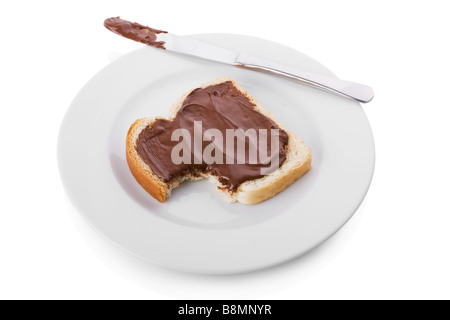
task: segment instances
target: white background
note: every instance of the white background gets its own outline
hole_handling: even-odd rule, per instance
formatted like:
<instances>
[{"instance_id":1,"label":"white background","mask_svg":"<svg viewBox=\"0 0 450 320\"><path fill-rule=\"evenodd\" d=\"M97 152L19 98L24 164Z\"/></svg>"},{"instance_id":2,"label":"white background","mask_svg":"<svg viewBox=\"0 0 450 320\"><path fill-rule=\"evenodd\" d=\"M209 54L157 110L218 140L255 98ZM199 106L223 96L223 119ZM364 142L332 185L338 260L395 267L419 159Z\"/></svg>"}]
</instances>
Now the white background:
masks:
<instances>
[{"instance_id":1,"label":"white background","mask_svg":"<svg viewBox=\"0 0 450 320\"><path fill-rule=\"evenodd\" d=\"M0 39L0 143L1 157L0 178L0 298L81 299L253 298L280 299L357 298L450 298L450 154L449 149L450 121L450 20L446 1L203 1L29 1L1 2ZM374 179L365 201L349 224L320 248L286 265L253 274L226 277L194 276L156 267L122 252L91 230L67 202L59 177L56 160L56 144L60 123L71 101L80 89L92 76L116 57L141 46L113 35L101 26L105 17L118 16L179 34L214 33L237 33L269 39L292 47L318 60L342 78L369 84L375 89L375 100L363 106L371 123L375 139L377 158Z\"/></svg>"}]
</instances>

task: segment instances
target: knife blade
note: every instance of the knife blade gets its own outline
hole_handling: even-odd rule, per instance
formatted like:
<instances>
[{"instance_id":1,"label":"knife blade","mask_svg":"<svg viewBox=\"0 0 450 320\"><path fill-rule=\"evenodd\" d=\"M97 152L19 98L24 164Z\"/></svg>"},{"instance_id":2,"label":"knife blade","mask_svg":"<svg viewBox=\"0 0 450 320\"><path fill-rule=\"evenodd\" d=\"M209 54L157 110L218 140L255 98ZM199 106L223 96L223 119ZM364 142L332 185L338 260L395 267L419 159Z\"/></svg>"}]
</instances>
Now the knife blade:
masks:
<instances>
[{"instance_id":1,"label":"knife blade","mask_svg":"<svg viewBox=\"0 0 450 320\"><path fill-rule=\"evenodd\" d=\"M129 39L158 48L180 53L248 69L269 73L288 78L323 90L332 93L364 103L370 102L373 98L374 94L373 90L369 87L365 85L322 75L310 72L297 68L283 65L244 53L224 48L184 36L177 35L160 30L155 29L117 17L104 20L104 24L106 28L115 33Z\"/></svg>"}]
</instances>

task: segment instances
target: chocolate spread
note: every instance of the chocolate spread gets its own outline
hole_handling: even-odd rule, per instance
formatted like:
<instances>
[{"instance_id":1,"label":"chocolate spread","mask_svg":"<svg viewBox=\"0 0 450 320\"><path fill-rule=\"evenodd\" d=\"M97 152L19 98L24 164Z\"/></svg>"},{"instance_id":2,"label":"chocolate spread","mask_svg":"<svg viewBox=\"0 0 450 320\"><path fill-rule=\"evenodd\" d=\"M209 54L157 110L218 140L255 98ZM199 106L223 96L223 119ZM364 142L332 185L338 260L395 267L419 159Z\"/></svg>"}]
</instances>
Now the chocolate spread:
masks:
<instances>
[{"instance_id":1,"label":"chocolate spread","mask_svg":"<svg viewBox=\"0 0 450 320\"><path fill-rule=\"evenodd\" d=\"M232 162L226 160L227 152L223 153L223 163L216 163L208 164L202 159L195 161L196 157L194 148L192 147L189 154L190 162L186 163L174 164L171 154L173 149L181 140L172 141L172 134L176 129L183 128L190 132L191 146L195 144L194 122L202 124L201 133L209 129L218 129L223 135L223 150L225 150L226 129L253 129L257 132L261 129L271 130L278 129L279 149L279 167L286 160L286 148L289 138L286 132L278 127L272 120L255 110L255 105L232 84L231 80L219 84L193 90L185 99L175 118L171 120L161 119L156 120L153 125L146 128L140 133L136 145L136 150L145 163L166 183L170 182L183 175L188 173L195 176L204 173L209 173L219 177L219 181L233 192L244 182L262 177L261 168L268 168L270 164L261 160L258 155L257 161L250 161L249 155L245 155L245 162L238 163L236 148L238 144L236 140ZM200 142L202 153L214 138ZM268 155L272 155L270 135L267 139ZM245 139L245 147L248 151L250 141Z\"/></svg>"},{"instance_id":2,"label":"chocolate spread","mask_svg":"<svg viewBox=\"0 0 450 320\"><path fill-rule=\"evenodd\" d=\"M120 17L114 17L105 20L104 25L107 29L126 38L159 48L165 49L164 44L166 43L163 41L157 41L157 34L164 33L168 32L151 28L137 23L133 23L129 21L121 19Z\"/></svg>"}]
</instances>

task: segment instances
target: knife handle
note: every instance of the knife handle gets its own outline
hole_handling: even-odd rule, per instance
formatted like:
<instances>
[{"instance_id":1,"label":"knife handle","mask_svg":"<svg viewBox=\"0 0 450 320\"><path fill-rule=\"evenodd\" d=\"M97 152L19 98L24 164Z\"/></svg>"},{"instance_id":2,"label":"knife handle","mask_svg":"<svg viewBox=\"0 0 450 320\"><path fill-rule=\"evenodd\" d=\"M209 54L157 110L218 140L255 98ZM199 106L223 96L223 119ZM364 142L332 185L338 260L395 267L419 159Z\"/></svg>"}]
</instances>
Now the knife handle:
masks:
<instances>
[{"instance_id":1,"label":"knife handle","mask_svg":"<svg viewBox=\"0 0 450 320\"><path fill-rule=\"evenodd\" d=\"M281 65L245 54L241 53L237 57L235 63L238 66L259 71L262 71L283 76L300 82L309 85L319 88L323 90L349 98L364 103L370 102L374 98L374 93L372 89L365 85L326 76L313 73L299 69Z\"/></svg>"}]
</instances>

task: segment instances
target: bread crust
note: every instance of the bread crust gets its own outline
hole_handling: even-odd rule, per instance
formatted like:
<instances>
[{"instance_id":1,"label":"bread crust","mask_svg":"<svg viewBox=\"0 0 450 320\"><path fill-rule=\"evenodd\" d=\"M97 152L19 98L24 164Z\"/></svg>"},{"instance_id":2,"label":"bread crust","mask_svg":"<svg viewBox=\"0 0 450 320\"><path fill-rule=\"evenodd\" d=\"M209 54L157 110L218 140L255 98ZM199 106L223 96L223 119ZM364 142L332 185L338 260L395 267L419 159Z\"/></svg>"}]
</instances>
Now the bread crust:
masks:
<instances>
[{"instance_id":1,"label":"bread crust","mask_svg":"<svg viewBox=\"0 0 450 320\"><path fill-rule=\"evenodd\" d=\"M293 167L285 172L269 183L263 184L256 188L242 192L238 190L237 199L238 202L246 204L256 204L271 198L285 189L311 169L312 157L310 148L306 148L305 152L307 153L303 161L299 162ZM292 132L286 130L289 136L289 140L298 139ZM293 147L288 144L287 153L289 153L289 147Z\"/></svg>"},{"instance_id":2,"label":"bread crust","mask_svg":"<svg viewBox=\"0 0 450 320\"><path fill-rule=\"evenodd\" d=\"M126 156L129 167L134 177L143 188L158 201L164 203L167 197L167 190L168 186L157 177L152 171L147 169L136 150L136 142L135 137L139 135L142 127L146 127L155 121L147 117L134 122L128 131L126 143Z\"/></svg>"},{"instance_id":3,"label":"bread crust","mask_svg":"<svg viewBox=\"0 0 450 320\"><path fill-rule=\"evenodd\" d=\"M228 81L229 81L251 101L255 105L255 109L272 120L281 128L287 132L289 136L289 141L286 150L288 157L282 165L282 166L269 175L259 179L248 181L240 185L236 192L227 191L220 183L217 177L207 174L203 175L214 182L225 198L231 202L238 202L246 204L255 204L261 202L270 198L282 191L298 179L311 168L311 149L305 146L303 142L293 133L283 128L277 120L240 86L233 80L227 77L224 77L205 83L199 87L203 88ZM161 117L145 118L134 121L127 134L126 145L127 161L133 175L141 186L159 202L164 202L170 195L172 189L176 187L185 179L190 179L190 177L180 177L179 179L169 183L164 183L140 157L136 150L136 143L140 132ZM185 99L192 91L191 90L178 98L169 110L169 120L173 119L182 105Z\"/></svg>"}]
</instances>

